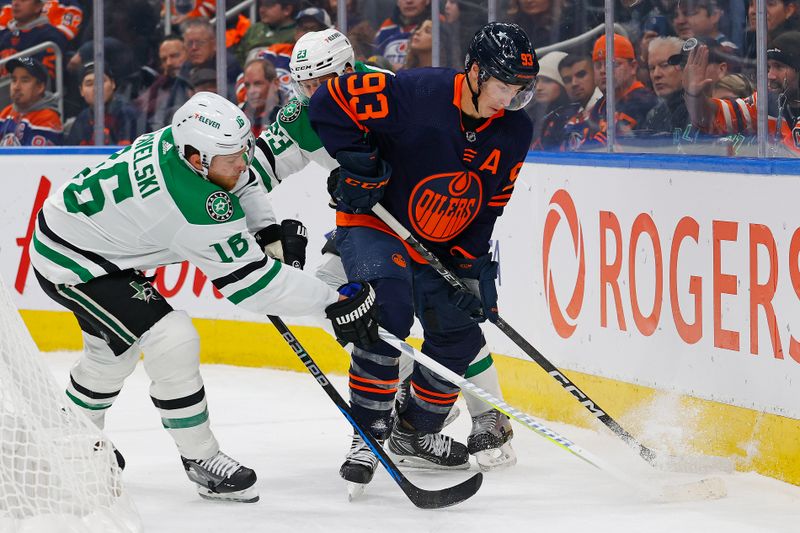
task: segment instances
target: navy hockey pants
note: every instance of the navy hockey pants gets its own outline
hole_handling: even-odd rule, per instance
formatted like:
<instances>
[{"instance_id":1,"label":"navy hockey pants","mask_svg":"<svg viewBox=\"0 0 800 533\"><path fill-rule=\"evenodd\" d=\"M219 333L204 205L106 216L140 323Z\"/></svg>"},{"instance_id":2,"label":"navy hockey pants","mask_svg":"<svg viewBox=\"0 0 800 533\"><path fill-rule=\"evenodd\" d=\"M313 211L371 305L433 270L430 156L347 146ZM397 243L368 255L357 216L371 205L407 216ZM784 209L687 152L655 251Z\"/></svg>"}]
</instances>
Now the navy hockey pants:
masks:
<instances>
[{"instance_id":1,"label":"navy hockey pants","mask_svg":"<svg viewBox=\"0 0 800 533\"><path fill-rule=\"evenodd\" d=\"M481 328L462 311L450 303L449 296L454 290L432 267L415 263L410 257L402 241L396 237L372 228L360 227L338 227L336 234L336 242L349 280L367 280L375 287L380 325L400 339L407 339L416 313L425 332L422 351L459 375L463 374L484 343ZM391 431L391 411L398 385L399 351L381 341L369 347L355 345L350 366L350 396L354 416L371 429L376 438L386 439ZM447 414L458 397L459 389L415 362L408 405L401 417L418 431L428 433L440 431Z\"/></svg>"}]
</instances>

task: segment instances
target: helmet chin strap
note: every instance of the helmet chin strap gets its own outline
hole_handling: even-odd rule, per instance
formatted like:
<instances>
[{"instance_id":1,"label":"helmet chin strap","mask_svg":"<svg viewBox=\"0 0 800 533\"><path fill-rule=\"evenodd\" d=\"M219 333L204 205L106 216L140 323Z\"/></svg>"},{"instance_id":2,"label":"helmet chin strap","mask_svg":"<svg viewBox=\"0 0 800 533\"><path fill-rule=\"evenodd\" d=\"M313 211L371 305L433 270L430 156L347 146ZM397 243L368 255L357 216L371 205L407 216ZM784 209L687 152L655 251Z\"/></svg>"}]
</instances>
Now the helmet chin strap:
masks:
<instances>
[{"instance_id":1,"label":"helmet chin strap","mask_svg":"<svg viewBox=\"0 0 800 533\"><path fill-rule=\"evenodd\" d=\"M473 90L471 83L469 79L469 70L467 73L466 79L468 87L472 96L471 100L476 111L480 116L480 113L478 107L478 99L480 94L481 88L481 81L480 70L478 77L478 91Z\"/></svg>"}]
</instances>

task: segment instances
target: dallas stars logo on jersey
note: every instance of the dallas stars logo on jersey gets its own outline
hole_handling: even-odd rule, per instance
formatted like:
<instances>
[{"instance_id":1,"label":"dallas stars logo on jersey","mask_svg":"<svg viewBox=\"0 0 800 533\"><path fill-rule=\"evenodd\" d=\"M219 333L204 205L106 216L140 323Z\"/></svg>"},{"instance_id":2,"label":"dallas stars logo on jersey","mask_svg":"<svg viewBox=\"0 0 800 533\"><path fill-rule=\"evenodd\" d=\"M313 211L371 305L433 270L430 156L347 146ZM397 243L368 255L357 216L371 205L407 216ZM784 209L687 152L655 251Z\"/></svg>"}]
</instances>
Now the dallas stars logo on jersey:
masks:
<instances>
[{"instance_id":1,"label":"dallas stars logo on jersey","mask_svg":"<svg viewBox=\"0 0 800 533\"><path fill-rule=\"evenodd\" d=\"M221 222L229 220L233 215L234 210L230 199L227 193L220 191L210 194L206 201L206 209L209 216L216 221Z\"/></svg>"},{"instance_id":2,"label":"dallas stars logo on jersey","mask_svg":"<svg viewBox=\"0 0 800 533\"><path fill-rule=\"evenodd\" d=\"M152 300L159 300L160 296L150 283L142 284L132 280L129 285L133 288L135 292L132 297L132 298L141 300L148 304Z\"/></svg>"}]
</instances>

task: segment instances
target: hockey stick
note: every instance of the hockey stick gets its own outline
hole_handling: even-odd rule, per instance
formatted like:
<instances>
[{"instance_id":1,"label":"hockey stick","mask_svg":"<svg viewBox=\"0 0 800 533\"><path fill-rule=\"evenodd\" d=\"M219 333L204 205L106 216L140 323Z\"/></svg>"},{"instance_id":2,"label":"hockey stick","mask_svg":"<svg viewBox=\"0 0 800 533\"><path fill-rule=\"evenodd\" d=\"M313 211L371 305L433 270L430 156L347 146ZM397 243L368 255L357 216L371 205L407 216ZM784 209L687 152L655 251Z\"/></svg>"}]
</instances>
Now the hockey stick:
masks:
<instances>
[{"instance_id":1,"label":"hockey stick","mask_svg":"<svg viewBox=\"0 0 800 533\"><path fill-rule=\"evenodd\" d=\"M457 485L439 490L425 490L414 485L403 475L378 442L355 420L347 403L329 381L281 318L269 315L270 320L304 365L354 428L361 436L389 473L413 504L420 508L427 509L441 508L455 505L473 496L479 489L482 483L482 473L477 473L468 479Z\"/></svg>"},{"instance_id":2,"label":"hockey stick","mask_svg":"<svg viewBox=\"0 0 800 533\"><path fill-rule=\"evenodd\" d=\"M680 485L660 486L645 483L632 477L619 469L608 464L530 416L492 395L483 389L381 328L380 337L384 341L453 384L460 387L462 391L467 393L506 415L589 464L609 474L618 480L657 501L688 501L700 499L718 499L727 495L727 488L721 478L708 478L695 482L685 483Z\"/></svg>"},{"instance_id":3,"label":"hockey stick","mask_svg":"<svg viewBox=\"0 0 800 533\"><path fill-rule=\"evenodd\" d=\"M642 444L622 427L564 374L560 371L542 354L501 318L499 317L495 323L501 331L505 334L532 359L562 386L566 390L572 394L583 406L650 464L658 467L656 452ZM442 264L440 260L423 245L392 215L379 203L372 208L373 213L386 224L403 240L424 258L428 264L432 267L454 287L461 290L469 291L466 285L454 274Z\"/></svg>"}]
</instances>

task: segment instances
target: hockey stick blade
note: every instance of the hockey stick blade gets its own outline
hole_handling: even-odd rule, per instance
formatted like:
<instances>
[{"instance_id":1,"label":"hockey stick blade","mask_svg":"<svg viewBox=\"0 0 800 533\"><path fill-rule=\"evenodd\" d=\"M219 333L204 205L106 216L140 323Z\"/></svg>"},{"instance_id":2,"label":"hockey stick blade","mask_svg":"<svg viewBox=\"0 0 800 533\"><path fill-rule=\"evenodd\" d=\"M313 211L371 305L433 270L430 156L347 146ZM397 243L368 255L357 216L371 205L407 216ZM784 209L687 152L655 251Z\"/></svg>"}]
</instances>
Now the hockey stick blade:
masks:
<instances>
[{"instance_id":1,"label":"hockey stick blade","mask_svg":"<svg viewBox=\"0 0 800 533\"><path fill-rule=\"evenodd\" d=\"M304 365L353 427L365 441L387 471L414 505L423 509L433 509L451 506L462 502L474 495L479 489L482 483L483 475L479 472L458 485L438 490L427 490L419 488L409 481L398 468L387 454L379 442L354 419L349 406L286 325L279 317L269 315L270 320Z\"/></svg>"},{"instance_id":2,"label":"hockey stick blade","mask_svg":"<svg viewBox=\"0 0 800 533\"><path fill-rule=\"evenodd\" d=\"M702 499L717 499L727 496L727 491L724 482L718 478L709 478L677 485L661 486L654 483L647 483L610 464L539 422L531 416L517 409L492 395L465 378L448 369L428 356L384 330L380 329L380 338L446 380L461 388L462 392L467 393L506 415L589 464L603 471L648 499L660 502L692 501Z\"/></svg>"}]
</instances>

